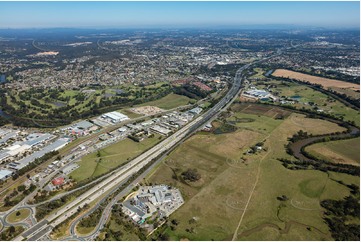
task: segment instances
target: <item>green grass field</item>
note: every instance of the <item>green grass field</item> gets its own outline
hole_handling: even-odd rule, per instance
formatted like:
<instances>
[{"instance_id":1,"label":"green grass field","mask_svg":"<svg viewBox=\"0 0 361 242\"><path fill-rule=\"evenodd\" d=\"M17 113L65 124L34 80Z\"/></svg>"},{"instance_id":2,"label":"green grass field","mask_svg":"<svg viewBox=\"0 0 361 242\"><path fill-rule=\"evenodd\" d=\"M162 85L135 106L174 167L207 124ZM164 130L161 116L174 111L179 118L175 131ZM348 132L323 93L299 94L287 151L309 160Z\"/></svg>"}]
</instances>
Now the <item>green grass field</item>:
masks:
<instances>
[{"instance_id":1,"label":"green grass field","mask_svg":"<svg viewBox=\"0 0 361 242\"><path fill-rule=\"evenodd\" d=\"M136 106L155 106L164 109L170 109L185 105L187 105L190 101L194 101L194 99L191 99L185 96L180 95L171 93L164 97L160 99L153 101L145 103Z\"/></svg>"},{"instance_id":2,"label":"green grass field","mask_svg":"<svg viewBox=\"0 0 361 242\"><path fill-rule=\"evenodd\" d=\"M325 172L309 170L299 170L295 171L284 168L277 158L291 158L285 151L284 147L288 142L287 138L301 129L314 134L322 134L344 129L332 123L322 120L305 118L304 114L292 114L284 120L276 120L263 116L235 113L237 117L255 120L247 123L236 123L238 128L236 132L218 135L210 134L195 135L170 154L166 161L150 174L146 181L159 184L167 184L179 188L185 200L185 204L170 216L169 220L175 219L180 222L173 231L169 227L164 231L169 235L171 240L232 240L234 233L237 240L332 240L327 226L324 222L322 216L322 209L319 204L320 200L327 199L341 199L349 193L349 189L333 180ZM201 179L193 184L185 183L180 177L181 172L189 168L196 168L201 175ZM252 144L265 140L264 148L268 151L262 151L257 154L247 155L243 154ZM335 173L333 179L343 180L348 184L353 183L358 184L358 177ZM289 200L282 202L276 197L286 195Z\"/></svg>"},{"instance_id":3,"label":"green grass field","mask_svg":"<svg viewBox=\"0 0 361 242\"><path fill-rule=\"evenodd\" d=\"M187 202L178 210L172 215L170 219L176 219L180 222L175 231L168 230L171 240L179 240L185 238L192 240L211 240L209 239L221 240L232 231L236 219L233 215L234 211L227 206L223 206L225 202L232 206L234 199L238 199L244 195L242 192L233 192L244 186L245 188L251 179L254 171L254 165L249 163L248 167L241 163L241 170L233 168L238 165L235 161L239 159L243 151L260 138L261 134L253 131L245 130L240 130L233 133L222 134L218 135L196 135L188 140L176 150L170 154L169 158L147 179L150 182L161 184L167 184L179 188L184 198ZM201 175L201 179L193 184L184 183L180 178L180 174L188 168L196 168ZM190 234L184 230L196 227L197 233ZM189 224L189 222L194 216L198 221L194 224ZM245 180L238 179L241 174ZM174 180L174 174L178 176Z\"/></svg>"},{"instance_id":4,"label":"green grass field","mask_svg":"<svg viewBox=\"0 0 361 242\"><path fill-rule=\"evenodd\" d=\"M249 78L259 79L263 79L267 78L263 75L265 71L261 68L255 68L252 70L256 72L257 73Z\"/></svg>"},{"instance_id":5,"label":"green grass field","mask_svg":"<svg viewBox=\"0 0 361 242\"><path fill-rule=\"evenodd\" d=\"M81 181L88 178L95 177L99 176L106 173L111 169L120 165L130 160L143 152L147 149L153 146L160 141L159 139L160 135L156 135L152 138L147 138L139 143L129 139L128 138L119 142L109 146L99 151L100 156L98 158L97 152L92 153L82 158L82 159L79 163L80 167L71 173L70 176L77 181Z\"/></svg>"},{"instance_id":6,"label":"green grass field","mask_svg":"<svg viewBox=\"0 0 361 242\"><path fill-rule=\"evenodd\" d=\"M21 221L27 218L30 214L30 210L28 209L23 209L19 210L13 212L7 217L7 221L10 223L16 223ZM16 213L19 211L20 213L21 214L17 216Z\"/></svg>"},{"instance_id":7,"label":"green grass field","mask_svg":"<svg viewBox=\"0 0 361 242\"><path fill-rule=\"evenodd\" d=\"M126 109L122 109L118 110L118 111L124 114L125 115L126 115L131 119L137 118L143 116L143 115L132 112L130 110Z\"/></svg>"},{"instance_id":8,"label":"green grass field","mask_svg":"<svg viewBox=\"0 0 361 242\"><path fill-rule=\"evenodd\" d=\"M87 228L78 226L77 227L76 229L79 234L86 235L88 234L94 230L94 227Z\"/></svg>"},{"instance_id":9,"label":"green grass field","mask_svg":"<svg viewBox=\"0 0 361 242\"><path fill-rule=\"evenodd\" d=\"M324 159L328 161L335 162L346 163L350 164L359 165L360 163L360 149L359 151L360 143L360 138L353 138L355 139L342 140L319 143L306 147L306 151L314 155L320 159Z\"/></svg>"},{"instance_id":10,"label":"green grass field","mask_svg":"<svg viewBox=\"0 0 361 242\"><path fill-rule=\"evenodd\" d=\"M279 125L284 121L282 120L276 120L272 118L264 116L252 114L240 113L235 113L235 115L226 120L231 121L235 121L237 127L253 130L264 133L268 133L272 131ZM246 121L237 122L236 119L237 118L241 120L246 120ZM252 122L247 122L247 118L248 119ZM254 120L253 122L250 120Z\"/></svg>"}]
</instances>

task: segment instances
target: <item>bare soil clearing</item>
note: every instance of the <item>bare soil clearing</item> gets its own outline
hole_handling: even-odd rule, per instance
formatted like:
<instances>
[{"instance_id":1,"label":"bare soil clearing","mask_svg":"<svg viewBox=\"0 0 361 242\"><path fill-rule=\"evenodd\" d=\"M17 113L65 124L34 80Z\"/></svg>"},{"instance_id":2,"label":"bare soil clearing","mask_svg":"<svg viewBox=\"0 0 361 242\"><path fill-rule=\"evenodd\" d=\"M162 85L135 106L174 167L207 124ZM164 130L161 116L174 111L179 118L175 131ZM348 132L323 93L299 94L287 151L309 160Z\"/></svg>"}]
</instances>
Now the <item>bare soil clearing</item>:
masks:
<instances>
[{"instance_id":1,"label":"bare soil clearing","mask_svg":"<svg viewBox=\"0 0 361 242\"><path fill-rule=\"evenodd\" d=\"M352 83L327 78L319 77L301 73L283 69L277 69L272 75L277 77L281 77L295 79L304 82L309 82L313 84L317 84L322 85L325 89L333 87L342 88L346 88L354 90L360 90L360 85Z\"/></svg>"}]
</instances>

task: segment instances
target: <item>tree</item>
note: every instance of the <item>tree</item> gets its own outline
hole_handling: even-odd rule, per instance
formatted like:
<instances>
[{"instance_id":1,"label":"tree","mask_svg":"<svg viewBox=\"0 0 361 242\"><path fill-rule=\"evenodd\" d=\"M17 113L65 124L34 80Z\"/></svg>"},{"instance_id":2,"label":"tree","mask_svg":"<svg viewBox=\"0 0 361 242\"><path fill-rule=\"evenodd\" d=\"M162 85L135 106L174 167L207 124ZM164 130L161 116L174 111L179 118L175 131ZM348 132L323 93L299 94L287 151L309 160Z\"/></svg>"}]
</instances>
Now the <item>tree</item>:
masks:
<instances>
[{"instance_id":1,"label":"tree","mask_svg":"<svg viewBox=\"0 0 361 242\"><path fill-rule=\"evenodd\" d=\"M26 189L25 185L21 185L17 187L17 190L20 192L24 191Z\"/></svg>"},{"instance_id":2,"label":"tree","mask_svg":"<svg viewBox=\"0 0 361 242\"><path fill-rule=\"evenodd\" d=\"M188 170L182 173L181 175L182 175L184 180L188 180L192 182L198 181L201 177L202 176L198 173L197 169L188 169Z\"/></svg>"},{"instance_id":3,"label":"tree","mask_svg":"<svg viewBox=\"0 0 361 242\"><path fill-rule=\"evenodd\" d=\"M9 231L12 235L13 232L14 234L16 230L14 226L10 226Z\"/></svg>"},{"instance_id":4,"label":"tree","mask_svg":"<svg viewBox=\"0 0 361 242\"><path fill-rule=\"evenodd\" d=\"M172 224L177 225L179 224L178 220L174 219L171 221Z\"/></svg>"}]
</instances>

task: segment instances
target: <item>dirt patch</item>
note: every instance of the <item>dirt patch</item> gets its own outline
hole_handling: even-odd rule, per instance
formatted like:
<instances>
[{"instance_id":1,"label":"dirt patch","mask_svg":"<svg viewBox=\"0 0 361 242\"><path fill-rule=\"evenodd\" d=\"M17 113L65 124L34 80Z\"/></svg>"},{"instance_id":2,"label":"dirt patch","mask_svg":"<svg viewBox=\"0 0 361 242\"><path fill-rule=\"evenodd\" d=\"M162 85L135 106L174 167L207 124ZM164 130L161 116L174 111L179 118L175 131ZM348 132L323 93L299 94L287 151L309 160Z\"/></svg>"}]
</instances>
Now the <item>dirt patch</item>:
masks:
<instances>
[{"instance_id":1,"label":"dirt patch","mask_svg":"<svg viewBox=\"0 0 361 242\"><path fill-rule=\"evenodd\" d=\"M360 85L352 83L327 78L319 77L301 73L283 69L278 69L271 75L278 77L289 78L298 80L304 82L309 82L313 84L318 84L322 86L327 89L327 88L331 87L346 88L354 90L360 90Z\"/></svg>"},{"instance_id":2,"label":"dirt patch","mask_svg":"<svg viewBox=\"0 0 361 242\"><path fill-rule=\"evenodd\" d=\"M144 107L131 108L130 111L131 111L138 114L145 115L154 115L162 112L166 110L153 106L142 106Z\"/></svg>"},{"instance_id":3,"label":"dirt patch","mask_svg":"<svg viewBox=\"0 0 361 242\"><path fill-rule=\"evenodd\" d=\"M287 118L291 113L291 112L281 109L277 107L263 105L253 104L243 103L241 104L237 104L232 107L232 111L236 112L240 112L248 114L261 115L269 117L276 119Z\"/></svg>"}]
</instances>

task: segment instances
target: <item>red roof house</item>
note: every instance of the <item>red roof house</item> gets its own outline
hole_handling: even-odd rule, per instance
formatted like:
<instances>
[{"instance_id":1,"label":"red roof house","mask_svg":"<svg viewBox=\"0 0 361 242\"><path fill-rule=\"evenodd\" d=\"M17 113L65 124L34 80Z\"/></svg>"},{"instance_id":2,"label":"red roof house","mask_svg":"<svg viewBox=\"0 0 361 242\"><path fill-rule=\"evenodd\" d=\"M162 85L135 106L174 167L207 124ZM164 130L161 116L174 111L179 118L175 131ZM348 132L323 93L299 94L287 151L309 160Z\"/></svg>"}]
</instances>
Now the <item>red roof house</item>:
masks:
<instances>
[{"instance_id":1,"label":"red roof house","mask_svg":"<svg viewBox=\"0 0 361 242\"><path fill-rule=\"evenodd\" d=\"M52 183L55 187L56 186L62 185L64 182L64 177L58 177L54 179L53 178Z\"/></svg>"}]
</instances>

